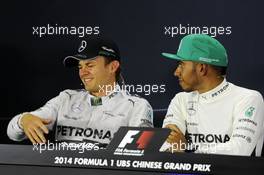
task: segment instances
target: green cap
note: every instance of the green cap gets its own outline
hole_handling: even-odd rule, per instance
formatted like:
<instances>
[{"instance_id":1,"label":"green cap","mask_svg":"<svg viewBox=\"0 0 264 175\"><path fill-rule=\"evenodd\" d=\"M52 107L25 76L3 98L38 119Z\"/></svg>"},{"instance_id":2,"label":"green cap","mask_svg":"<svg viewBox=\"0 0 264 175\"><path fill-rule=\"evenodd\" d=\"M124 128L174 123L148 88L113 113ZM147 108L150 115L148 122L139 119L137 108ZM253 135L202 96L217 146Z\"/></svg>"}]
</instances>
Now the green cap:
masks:
<instances>
[{"instance_id":1,"label":"green cap","mask_svg":"<svg viewBox=\"0 0 264 175\"><path fill-rule=\"evenodd\" d=\"M162 53L162 55L168 58L183 61L193 61L217 66L227 67L228 63L228 60L226 51L224 47L220 42L213 38L207 35L203 34L191 34L186 36L181 40L177 53L177 54L166 53Z\"/></svg>"}]
</instances>

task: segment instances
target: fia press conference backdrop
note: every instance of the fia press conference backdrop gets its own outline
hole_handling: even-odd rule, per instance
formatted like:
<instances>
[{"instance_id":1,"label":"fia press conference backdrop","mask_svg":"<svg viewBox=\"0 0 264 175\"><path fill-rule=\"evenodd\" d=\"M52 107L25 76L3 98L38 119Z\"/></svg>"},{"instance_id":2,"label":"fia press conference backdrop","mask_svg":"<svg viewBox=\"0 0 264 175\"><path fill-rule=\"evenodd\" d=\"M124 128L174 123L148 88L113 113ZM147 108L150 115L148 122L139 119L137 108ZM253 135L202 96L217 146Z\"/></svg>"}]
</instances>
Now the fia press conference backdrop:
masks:
<instances>
[{"instance_id":1,"label":"fia press conference backdrop","mask_svg":"<svg viewBox=\"0 0 264 175\"><path fill-rule=\"evenodd\" d=\"M165 51L170 52L176 52L180 39L187 34L194 33L205 33L217 38L227 48L229 59L228 80L238 85L257 90L264 94L263 77L264 73L263 44L263 2L256 0L245 1L239 0L223 0L219 1L205 0L200 1L196 0L105 0L77 0L73 1L57 0L33 1L13 1L8 4L2 5L1 36L1 74L2 78L1 89L2 96L1 101L1 143L9 143L6 134L7 123L15 114L36 109L63 90L81 88L80 81L76 70L63 68L62 61L64 57L76 53L80 42L84 38L95 36L109 36L117 42L121 50L123 74L127 84L134 86L131 91L147 99L155 110L166 109L170 101L177 92L181 91L173 72L176 67L175 62L162 57L160 53ZM162 116L156 115L156 120L162 120Z\"/></svg>"}]
</instances>

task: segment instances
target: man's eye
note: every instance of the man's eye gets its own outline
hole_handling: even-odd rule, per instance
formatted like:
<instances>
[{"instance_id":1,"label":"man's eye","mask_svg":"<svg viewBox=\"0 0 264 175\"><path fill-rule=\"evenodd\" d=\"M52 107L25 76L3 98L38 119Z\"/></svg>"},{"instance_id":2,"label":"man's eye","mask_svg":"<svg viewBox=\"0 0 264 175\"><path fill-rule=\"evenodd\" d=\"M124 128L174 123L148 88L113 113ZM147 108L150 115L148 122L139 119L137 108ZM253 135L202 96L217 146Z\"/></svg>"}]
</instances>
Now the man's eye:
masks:
<instances>
[{"instance_id":1,"label":"man's eye","mask_svg":"<svg viewBox=\"0 0 264 175\"><path fill-rule=\"evenodd\" d=\"M95 65L91 63L87 63L86 66L89 67L93 67Z\"/></svg>"}]
</instances>

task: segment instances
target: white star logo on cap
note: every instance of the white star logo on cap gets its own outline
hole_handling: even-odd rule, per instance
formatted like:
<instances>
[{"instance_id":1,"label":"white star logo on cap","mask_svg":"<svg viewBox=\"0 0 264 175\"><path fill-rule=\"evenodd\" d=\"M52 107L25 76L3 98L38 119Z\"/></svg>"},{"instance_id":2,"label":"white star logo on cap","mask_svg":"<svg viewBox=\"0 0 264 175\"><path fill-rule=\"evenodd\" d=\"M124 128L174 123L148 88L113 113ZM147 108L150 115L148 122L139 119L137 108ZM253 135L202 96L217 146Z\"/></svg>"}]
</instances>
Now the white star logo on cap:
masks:
<instances>
[{"instance_id":1,"label":"white star logo on cap","mask_svg":"<svg viewBox=\"0 0 264 175\"><path fill-rule=\"evenodd\" d=\"M80 46L78 50L78 52L82 52L86 47L87 46L87 42L84 40L82 40Z\"/></svg>"}]
</instances>

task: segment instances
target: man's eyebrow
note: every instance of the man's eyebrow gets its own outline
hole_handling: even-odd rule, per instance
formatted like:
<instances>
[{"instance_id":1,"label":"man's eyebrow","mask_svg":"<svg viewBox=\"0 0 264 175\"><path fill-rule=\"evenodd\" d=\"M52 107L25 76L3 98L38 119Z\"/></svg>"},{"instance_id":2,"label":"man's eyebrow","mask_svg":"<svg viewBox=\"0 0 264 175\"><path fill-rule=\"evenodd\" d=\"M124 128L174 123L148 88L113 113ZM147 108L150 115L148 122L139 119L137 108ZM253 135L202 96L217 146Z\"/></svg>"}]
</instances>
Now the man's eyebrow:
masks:
<instances>
[{"instance_id":1,"label":"man's eyebrow","mask_svg":"<svg viewBox=\"0 0 264 175\"><path fill-rule=\"evenodd\" d=\"M92 59L94 60L89 60L88 63L96 63L96 60Z\"/></svg>"},{"instance_id":2,"label":"man's eyebrow","mask_svg":"<svg viewBox=\"0 0 264 175\"><path fill-rule=\"evenodd\" d=\"M96 64L95 63L97 62L93 61L89 61L84 63L86 65Z\"/></svg>"}]
</instances>

